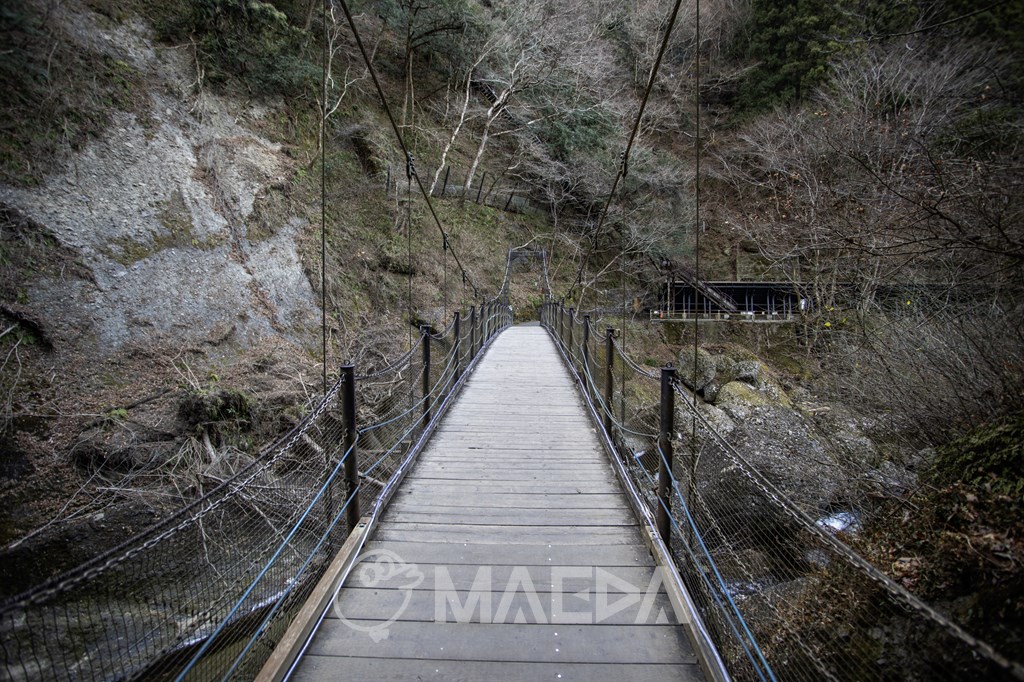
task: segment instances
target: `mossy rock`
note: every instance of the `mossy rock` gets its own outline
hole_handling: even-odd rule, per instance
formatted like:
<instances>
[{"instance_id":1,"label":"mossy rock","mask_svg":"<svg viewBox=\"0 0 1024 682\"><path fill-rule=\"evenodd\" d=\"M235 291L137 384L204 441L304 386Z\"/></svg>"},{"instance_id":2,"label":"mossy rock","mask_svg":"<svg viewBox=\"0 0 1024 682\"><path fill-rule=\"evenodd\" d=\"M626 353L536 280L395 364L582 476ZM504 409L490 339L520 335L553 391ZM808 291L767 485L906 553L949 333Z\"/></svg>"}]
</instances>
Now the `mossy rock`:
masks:
<instances>
[{"instance_id":1,"label":"mossy rock","mask_svg":"<svg viewBox=\"0 0 1024 682\"><path fill-rule=\"evenodd\" d=\"M756 387L740 381L730 381L722 386L717 393L714 404L726 410L731 416L742 419L749 415L749 409L761 407L778 407L792 409L792 402L783 390L774 384L765 382Z\"/></svg>"},{"instance_id":2,"label":"mossy rock","mask_svg":"<svg viewBox=\"0 0 1024 682\"><path fill-rule=\"evenodd\" d=\"M745 383L737 381L729 381L719 390L715 404L721 406L726 405L731 406L754 407L768 406L774 404L770 397Z\"/></svg>"},{"instance_id":3,"label":"mossy rock","mask_svg":"<svg viewBox=\"0 0 1024 682\"><path fill-rule=\"evenodd\" d=\"M1012 497L1018 502L1024 501L1024 414L1018 414L992 425L980 427L968 435L939 449L935 462L935 474L943 481L961 481L974 485L989 485L994 492Z\"/></svg>"},{"instance_id":4,"label":"mossy rock","mask_svg":"<svg viewBox=\"0 0 1024 682\"><path fill-rule=\"evenodd\" d=\"M228 389L217 389L210 391L197 391L186 394L179 405L179 416L189 424L198 425L229 421L238 421L247 422L250 418L252 410L250 399L240 391Z\"/></svg>"}]
</instances>

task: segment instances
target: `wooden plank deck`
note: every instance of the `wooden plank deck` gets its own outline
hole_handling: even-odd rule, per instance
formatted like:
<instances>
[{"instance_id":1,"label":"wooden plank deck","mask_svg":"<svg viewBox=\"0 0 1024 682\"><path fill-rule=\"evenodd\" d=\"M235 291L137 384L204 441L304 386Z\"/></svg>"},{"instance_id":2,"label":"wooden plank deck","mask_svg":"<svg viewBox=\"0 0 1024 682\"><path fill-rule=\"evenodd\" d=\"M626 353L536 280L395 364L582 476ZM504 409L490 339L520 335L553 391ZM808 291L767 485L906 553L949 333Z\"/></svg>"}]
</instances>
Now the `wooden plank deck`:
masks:
<instances>
[{"instance_id":1,"label":"wooden plank deck","mask_svg":"<svg viewBox=\"0 0 1024 682\"><path fill-rule=\"evenodd\" d=\"M655 572L654 563L570 377L545 331L536 325L508 329L494 343L387 510L376 533L304 655L292 679L301 680L630 680L703 680L703 673L683 628L678 625L664 590L648 590Z\"/></svg>"}]
</instances>

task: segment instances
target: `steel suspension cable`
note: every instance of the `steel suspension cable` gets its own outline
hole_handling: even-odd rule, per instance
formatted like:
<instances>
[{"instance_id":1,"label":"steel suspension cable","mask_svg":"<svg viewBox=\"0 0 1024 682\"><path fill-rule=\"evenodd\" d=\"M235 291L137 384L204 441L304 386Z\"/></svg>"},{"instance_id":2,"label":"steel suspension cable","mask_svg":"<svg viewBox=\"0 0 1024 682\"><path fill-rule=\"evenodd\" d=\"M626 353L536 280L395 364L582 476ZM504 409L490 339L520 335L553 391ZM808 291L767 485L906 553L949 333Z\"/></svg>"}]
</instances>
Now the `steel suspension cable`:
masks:
<instances>
[{"instance_id":1,"label":"steel suspension cable","mask_svg":"<svg viewBox=\"0 0 1024 682\"><path fill-rule=\"evenodd\" d=\"M448 298L448 248L449 246L446 232L443 236L443 268L444 272L443 295L443 315L442 320L447 320Z\"/></svg>"},{"instance_id":2,"label":"steel suspension cable","mask_svg":"<svg viewBox=\"0 0 1024 682\"><path fill-rule=\"evenodd\" d=\"M695 216L694 233L695 237L694 260L694 281L700 283L700 186L701 154L700 129L701 119L700 93L701 77L700 68L701 64L700 49L701 28L700 23L700 0L696 0L696 38L697 44L695 77L696 81L695 96L695 121L696 129L694 138L695 152ZM694 466L697 460L697 399L699 332L699 306L695 306L693 342L692 405L691 453ZM693 489L695 472L691 471L689 476L690 494L691 500L694 493ZM672 286L672 282L666 282L666 287ZM696 288L694 288L694 299L696 302ZM669 292L673 297L675 292Z\"/></svg>"},{"instance_id":3,"label":"steel suspension cable","mask_svg":"<svg viewBox=\"0 0 1024 682\"><path fill-rule=\"evenodd\" d=\"M386 98L378 77L361 38L346 0L338 0L341 6L368 71L402 152L411 166L412 156L403 137ZM440 233L444 239L446 234L428 193L414 168L412 174ZM463 276L469 283L474 292L474 297L479 295L478 289L465 269L460 260L456 251L452 248L452 255Z\"/></svg>"},{"instance_id":4,"label":"steel suspension cable","mask_svg":"<svg viewBox=\"0 0 1024 682\"><path fill-rule=\"evenodd\" d=\"M647 83L635 121L633 125L617 172L593 233L593 238L583 259L574 281L567 292L563 299L567 299L571 296L577 285L581 283L582 277L594 248L619 184L628 172L628 163L630 154L639 130L649 97L655 82L675 24L682 0L676 0L672 9L664 35Z\"/></svg>"},{"instance_id":5,"label":"steel suspension cable","mask_svg":"<svg viewBox=\"0 0 1024 682\"><path fill-rule=\"evenodd\" d=\"M412 235L412 158L410 154L407 157L407 185L406 208L407 252L408 269L407 276L407 308L409 335L409 349L413 344L413 334L412 330L413 318L413 288L412 284L413 274Z\"/></svg>"},{"instance_id":6,"label":"steel suspension cable","mask_svg":"<svg viewBox=\"0 0 1024 682\"><path fill-rule=\"evenodd\" d=\"M323 32L322 61L323 73L320 136L321 166L320 182L321 186L321 303L322 358L323 364L322 375L323 389L325 396L328 389L327 348L326 276L326 132L328 73L327 69L328 55L328 36L327 3L325 2L322 9L323 15Z\"/></svg>"}]
</instances>

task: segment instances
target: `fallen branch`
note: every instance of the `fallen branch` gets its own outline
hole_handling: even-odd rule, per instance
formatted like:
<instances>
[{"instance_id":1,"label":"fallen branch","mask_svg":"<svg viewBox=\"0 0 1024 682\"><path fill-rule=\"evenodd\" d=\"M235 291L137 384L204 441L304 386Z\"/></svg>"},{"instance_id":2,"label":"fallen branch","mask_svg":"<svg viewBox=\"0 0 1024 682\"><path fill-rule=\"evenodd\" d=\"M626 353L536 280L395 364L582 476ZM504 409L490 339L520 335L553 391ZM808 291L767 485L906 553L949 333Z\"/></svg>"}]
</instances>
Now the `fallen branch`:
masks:
<instances>
[{"instance_id":1,"label":"fallen branch","mask_svg":"<svg viewBox=\"0 0 1024 682\"><path fill-rule=\"evenodd\" d=\"M127 411L154 401L175 390L167 387L152 394L126 404L112 408L107 413L121 410ZM107 418L106 414L84 425L83 430L86 430L100 426Z\"/></svg>"}]
</instances>

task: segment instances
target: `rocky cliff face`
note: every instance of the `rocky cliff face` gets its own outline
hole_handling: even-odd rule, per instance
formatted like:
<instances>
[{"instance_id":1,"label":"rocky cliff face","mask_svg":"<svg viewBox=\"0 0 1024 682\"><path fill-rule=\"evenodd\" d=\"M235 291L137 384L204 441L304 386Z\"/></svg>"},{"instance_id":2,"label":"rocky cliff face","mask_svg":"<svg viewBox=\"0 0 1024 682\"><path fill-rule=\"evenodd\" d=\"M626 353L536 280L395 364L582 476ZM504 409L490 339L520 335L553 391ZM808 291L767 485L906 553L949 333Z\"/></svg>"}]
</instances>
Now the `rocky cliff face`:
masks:
<instances>
[{"instance_id":1,"label":"rocky cliff face","mask_svg":"<svg viewBox=\"0 0 1024 682\"><path fill-rule=\"evenodd\" d=\"M270 187L285 187L293 165L280 146L256 132L261 120L275 113L266 106L245 105L197 88L196 69L188 48L155 47L146 26L136 21L117 25L98 15L64 3L54 18L78 49L102 54L137 71L146 85L140 113L114 112L108 129L74 153L37 187L0 186L0 202L28 217L76 256L83 269L56 277L44 275L23 283L22 304L33 312L60 346L71 346L91 356L110 355L129 342L231 342L244 348L276 334L301 343L310 343L320 312L299 260L297 242L311 227L297 216L256 232L250 225L256 203Z\"/></svg>"},{"instance_id":2,"label":"rocky cliff face","mask_svg":"<svg viewBox=\"0 0 1024 682\"><path fill-rule=\"evenodd\" d=\"M224 456L244 458L298 420L305 402L320 389L313 375L320 342L320 305L301 258L302 244L320 230L276 200L274 211L263 206L290 191L297 164L277 137L283 104L255 103L206 89L191 46L161 46L141 19L112 20L79 2L29 3L21 8L29 22L41 23L66 54L78 55L78 65L114 65L135 105L126 108L104 100L90 81L80 85L103 111L103 125L75 143L62 144L37 180L0 182L0 315L6 361L0 374L0 488L6 503L0 515L0 570L7 594L77 564L154 521L178 501L168 487L191 466L193 481L213 480ZM245 420L232 415L190 421L182 406L225 394L241 396L247 407ZM80 67L75 77L93 76ZM197 489L179 487L186 497Z\"/></svg>"}]
</instances>

